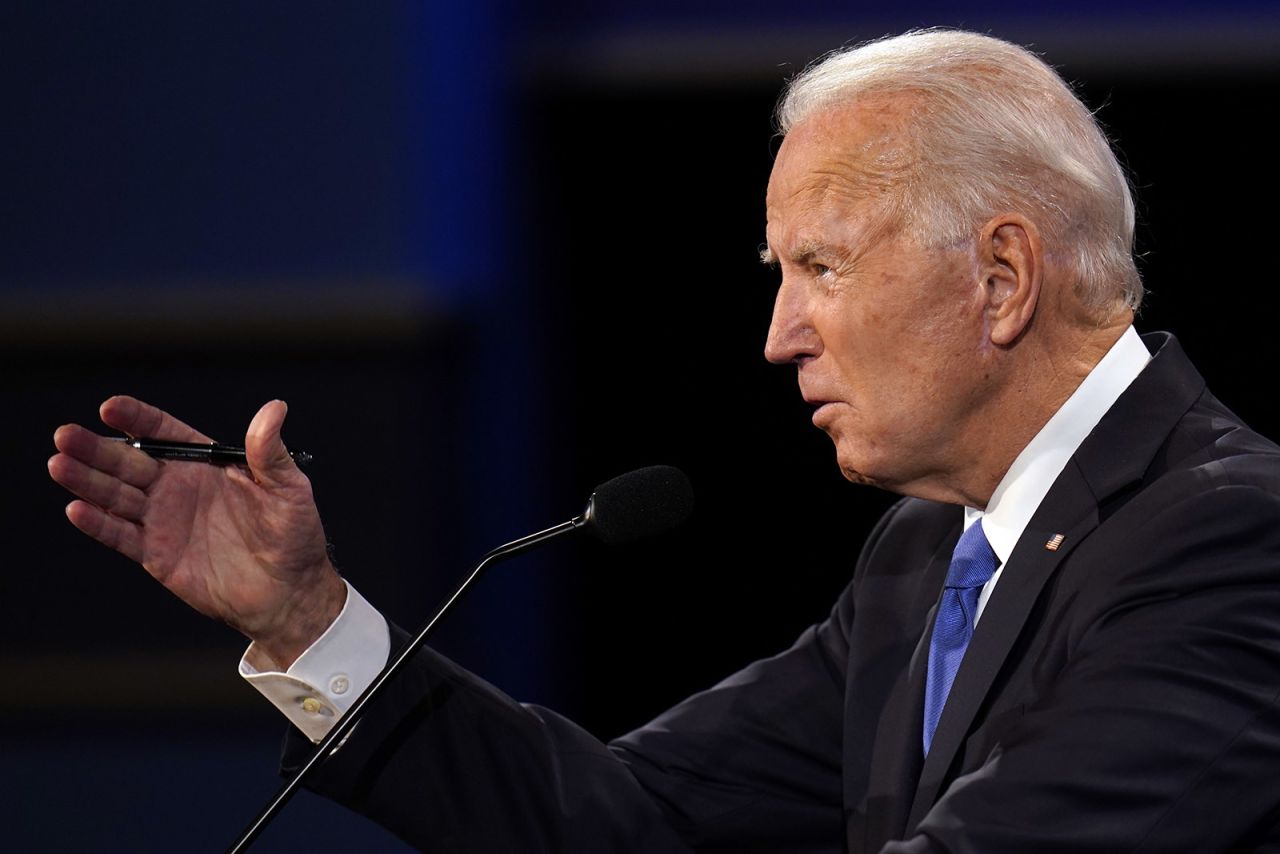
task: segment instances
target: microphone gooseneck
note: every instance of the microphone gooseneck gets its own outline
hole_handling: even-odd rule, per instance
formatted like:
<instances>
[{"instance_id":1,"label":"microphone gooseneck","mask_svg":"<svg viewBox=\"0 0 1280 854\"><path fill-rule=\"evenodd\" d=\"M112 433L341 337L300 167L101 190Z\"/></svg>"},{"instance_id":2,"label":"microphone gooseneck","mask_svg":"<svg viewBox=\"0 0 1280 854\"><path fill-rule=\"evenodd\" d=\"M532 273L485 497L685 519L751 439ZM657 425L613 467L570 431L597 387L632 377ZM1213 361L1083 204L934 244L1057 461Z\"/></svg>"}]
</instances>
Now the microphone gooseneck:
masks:
<instances>
[{"instance_id":1,"label":"microphone gooseneck","mask_svg":"<svg viewBox=\"0 0 1280 854\"><path fill-rule=\"evenodd\" d=\"M295 793L312 770L337 749L359 720L361 714L371 701L428 639L441 619L490 565L564 534L586 527L605 543L614 544L629 542L666 531L685 521L692 512L694 494L687 478L679 469L668 466L650 466L621 475L595 488L581 516L498 547L485 555L412 639L389 662L318 745L310 758L284 786L228 850L229 854L244 852Z\"/></svg>"}]
</instances>

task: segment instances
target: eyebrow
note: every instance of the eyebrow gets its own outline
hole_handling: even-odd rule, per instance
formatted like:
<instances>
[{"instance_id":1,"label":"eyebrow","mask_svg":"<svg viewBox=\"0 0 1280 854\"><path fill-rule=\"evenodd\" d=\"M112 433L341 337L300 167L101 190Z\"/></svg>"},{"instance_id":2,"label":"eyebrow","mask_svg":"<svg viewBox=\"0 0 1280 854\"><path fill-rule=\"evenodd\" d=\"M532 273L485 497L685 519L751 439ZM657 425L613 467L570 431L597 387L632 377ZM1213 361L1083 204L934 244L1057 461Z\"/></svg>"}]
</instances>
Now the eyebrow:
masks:
<instances>
[{"instance_id":1,"label":"eyebrow","mask_svg":"<svg viewBox=\"0 0 1280 854\"><path fill-rule=\"evenodd\" d=\"M830 254L835 250L831 245L815 242L803 242L796 247L793 253L794 262L800 265L807 264L819 255ZM760 249L760 259L763 264L770 266L778 266L779 258L767 244L763 244Z\"/></svg>"}]
</instances>

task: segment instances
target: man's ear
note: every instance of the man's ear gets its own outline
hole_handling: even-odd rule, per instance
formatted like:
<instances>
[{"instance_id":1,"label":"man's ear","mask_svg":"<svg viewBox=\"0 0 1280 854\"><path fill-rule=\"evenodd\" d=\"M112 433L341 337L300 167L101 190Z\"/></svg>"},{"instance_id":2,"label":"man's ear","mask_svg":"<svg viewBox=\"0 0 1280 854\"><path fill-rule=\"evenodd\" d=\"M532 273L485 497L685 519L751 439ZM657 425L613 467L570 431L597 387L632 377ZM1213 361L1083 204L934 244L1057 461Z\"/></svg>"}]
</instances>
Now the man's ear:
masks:
<instances>
[{"instance_id":1,"label":"man's ear","mask_svg":"<svg viewBox=\"0 0 1280 854\"><path fill-rule=\"evenodd\" d=\"M1029 326L1040 301L1044 270L1043 250L1038 229L1030 219L1018 213L1007 213L994 217L984 226L979 239L979 266L986 295L986 309L990 339L996 346L1007 346L1015 342Z\"/></svg>"}]
</instances>

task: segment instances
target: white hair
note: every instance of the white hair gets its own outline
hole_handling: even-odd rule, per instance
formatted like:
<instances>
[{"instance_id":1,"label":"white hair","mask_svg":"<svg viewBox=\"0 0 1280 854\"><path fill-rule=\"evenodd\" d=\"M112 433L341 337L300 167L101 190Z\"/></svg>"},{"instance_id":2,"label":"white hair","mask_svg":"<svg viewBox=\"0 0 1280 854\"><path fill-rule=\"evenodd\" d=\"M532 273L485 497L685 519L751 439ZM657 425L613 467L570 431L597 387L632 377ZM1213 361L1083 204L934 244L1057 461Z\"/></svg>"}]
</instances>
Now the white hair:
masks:
<instances>
[{"instance_id":1,"label":"white hair","mask_svg":"<svg viewBox=\"0 0 1280 854\"><path fill-rule=\"evenodd\" d=\"M777 118L783 134L817 113L867 95L909 94L919 99L905 138L910 151L905 169L890 177L897 190L893 204L910 234L932 245L974 239L976 229L997 213L1012 211L1027 215L1039 226L1047 253L1073 270L1077 292L1084 305L1102 314L1138 307L1144 290L1133 258L1134 203L1124 171L1092 114L1053 69L1024 48L981 34L935 29L912 32L837 51L817 61L790 82L778 105Z\"/></svg>"}]
</instances>

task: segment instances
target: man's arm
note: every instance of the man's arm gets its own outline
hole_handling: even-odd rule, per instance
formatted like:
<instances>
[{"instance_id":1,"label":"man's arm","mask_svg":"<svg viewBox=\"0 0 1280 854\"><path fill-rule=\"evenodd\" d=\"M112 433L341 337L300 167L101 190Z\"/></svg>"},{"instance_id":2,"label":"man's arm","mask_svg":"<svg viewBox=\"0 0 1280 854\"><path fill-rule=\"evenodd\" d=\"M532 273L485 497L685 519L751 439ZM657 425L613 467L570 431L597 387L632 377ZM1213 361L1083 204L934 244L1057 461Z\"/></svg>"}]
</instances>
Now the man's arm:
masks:
<instances>
[{"instance_id":1,"label":"man's arm","mask_svg":"<svg viewBox=\"0 0 1280 854\"><path fill-rule=\"evenodd\" d=\"M678 854L682 851L735 852L754 850L840 854L844 844L840 764L845 630L842 622L852 603L846 596L831 618L805 632L791 650L752 665L709 691L692 697L652 723L608 746L550 710L520 704L428 648L366 713L344 746L320 767L310 786L316 791L364 814L423 850ZM311 743L294 731L286 742L285 773L309 758ZM393 633L393 647L409 639L398 630Z\"/></svg>"},{"instance_id":2,"label":"man's arm","mask_svg":"<svg viewBox=\"0 0 1280 854\"><path fill-rule=\"evenodd\" d=\"M318 769L313 785L429 851L657 852L702 851L748 851L763 839L790 840L778 850L837 853L842 849L839 751L848 606L808 633L787 654L759 663L610 749L554 712L522 705L427 649L369 710L344 746ZM285 406L273 401L258 411L245 438L249 469L162 462L72 424L58 429L49 470L54 479L80 497L66 511L77 528L139 562L161 583L202 613L226 621L252 639L269 665L284 670L328 630L346 599L346 587L329 562L309 482L295 467L279 438ZM202 434L141 401L117 396L102 405L103 422L127 434L182 441L209 441ZM285 763L307 756L311 743L294 734ZM408 639L397 631L393 646Z\"/></svg>"},{"instance_id":3,"label":"man's arm","mask_svg":"<svg viewBox=\"0 0 1280 854\"><path fill-rule=\"evenodd\" d=\"M596 852L739 852L756 850L840 854L845 850L841 763L850 628L853 620L857 572L826 620L805 631L788 651L757 663L682 703L644 727L605 746L572 723L543 708L521 705L429 649L423 651L314 779L312 788L374 819L413 844L434 850ZM311 745L296 732L286 742L285 772L307 760ZM902 502L882 518L862 554L864 563ZM397 631L394 646L409 637Z\"/></svg>"}]
</instances>

